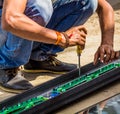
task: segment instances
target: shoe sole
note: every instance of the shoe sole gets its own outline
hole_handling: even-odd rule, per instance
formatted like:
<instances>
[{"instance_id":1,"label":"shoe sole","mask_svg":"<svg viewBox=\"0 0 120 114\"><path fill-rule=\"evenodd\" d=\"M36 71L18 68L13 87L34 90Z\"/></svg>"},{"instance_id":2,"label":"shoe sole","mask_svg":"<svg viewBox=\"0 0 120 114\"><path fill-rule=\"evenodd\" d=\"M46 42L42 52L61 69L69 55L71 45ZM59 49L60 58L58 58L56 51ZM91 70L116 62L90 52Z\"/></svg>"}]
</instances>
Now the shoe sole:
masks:
<instances>
[{"instance_id":1,"label":"shoe sole","mask_svg":"<svg viewBox=\"0 0 120 114\"><path fill-rule=\"evenodd\" d=\"M43 70L28 70L24 69L21 71L28 73L50 73L61 74L68 73L66 72L59 72L55 71Z\"/></svg>"},{"instance_id":2,"label":"shoe sole","mask_svg":"<svg viewBox=\"0 0 120 114\"><path fill-rule=\"evenodd\" d=\"M16 90L3 87L0 85L0 89L6 92L14 93L18 94L24 92L26 90Z\"/></svg>"}]
</instances>

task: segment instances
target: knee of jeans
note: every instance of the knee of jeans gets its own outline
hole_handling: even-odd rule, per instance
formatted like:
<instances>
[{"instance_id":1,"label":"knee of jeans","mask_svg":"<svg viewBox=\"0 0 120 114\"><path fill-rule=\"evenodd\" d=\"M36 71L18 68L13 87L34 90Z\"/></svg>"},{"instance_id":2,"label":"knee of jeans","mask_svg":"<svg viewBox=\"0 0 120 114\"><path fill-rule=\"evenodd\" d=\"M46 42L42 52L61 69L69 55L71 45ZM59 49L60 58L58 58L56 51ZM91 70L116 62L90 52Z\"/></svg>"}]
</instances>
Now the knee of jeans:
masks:
<instances>
[{"instance_id":1,"label":"knee of jeans","mask_svg":"<svg viewBox=\"0 0 120 114\"><path fill-rule=\"evenodd\" d=\"M98 5L98 0L88 0L90 4L91 10L92 8L93 14L96 10Z\"/></svg>"}]
</instances>

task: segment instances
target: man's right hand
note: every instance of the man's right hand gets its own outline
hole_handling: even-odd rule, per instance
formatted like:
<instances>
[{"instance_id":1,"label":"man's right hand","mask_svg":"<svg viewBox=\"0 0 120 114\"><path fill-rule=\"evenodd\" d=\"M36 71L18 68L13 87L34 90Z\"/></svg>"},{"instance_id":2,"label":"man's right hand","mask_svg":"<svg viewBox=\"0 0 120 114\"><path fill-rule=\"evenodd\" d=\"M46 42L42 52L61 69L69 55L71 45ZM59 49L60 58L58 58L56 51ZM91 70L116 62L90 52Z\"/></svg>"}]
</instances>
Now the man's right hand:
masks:
<instances>
[{"instance_id":1,"label":"man's right hand","mask_svg":"<svg viewBox=\"0 0 120 114\"><path fill-rule=\"evenodd\" d=\"M69 36L70 36L69 42L69 46L81 45L79 46L83 47L83 49L84 49L86 41L87 30L86 29L84 26L77 26L73 27L66 31L64 32Z\"/></svg>"}]
</instances>

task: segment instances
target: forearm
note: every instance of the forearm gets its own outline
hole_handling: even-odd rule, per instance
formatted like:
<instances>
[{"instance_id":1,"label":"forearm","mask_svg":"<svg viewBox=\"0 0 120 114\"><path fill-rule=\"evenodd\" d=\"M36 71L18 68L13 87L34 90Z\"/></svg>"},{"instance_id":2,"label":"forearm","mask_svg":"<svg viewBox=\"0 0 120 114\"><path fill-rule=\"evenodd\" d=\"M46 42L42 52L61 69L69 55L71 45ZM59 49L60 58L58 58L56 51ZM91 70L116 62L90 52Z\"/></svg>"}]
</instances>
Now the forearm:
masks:
<instances>
[{"instance_id":1,"label":"forearm","mask_svg":"<svg viewBox=\"0 0 120 114\"><path fill-rule=\"evenodd\" d=\"M34 21L24 14L26 8L27 0L22 1L20 0L14 0L10 1L8 0L4 0L2 11L2 28L7 31L12 33L20 37L25 39L30 40L41 42L52 44L54 44L56 42L57 38L56 32L54 30L48 29L42 26L46 25L45 24L45 23L42 17L38 16L39 17L36 17L39 23L39 24ZM59 44L61 46L62 46L64 42L65 44L65 40L64 36Z\"/></svg>"},{"instance_id":2,"label":"forearm","mask_svg":"<svg viewBox=\"0 0 120 114\"><path fill-rule=\"evenodd\" d=\"M48 29L39 25L35 22L33 21L23 14L21 14L15 13L17 14L12 15L14 14L10 15L10 14L6 17L4 18L7 18L2 20L7 22L1 22L4 24L2 25L4 29L22 38L24 38L28 40L38 41L41 42L45 42L51 44L55 43L57 38L55 31Z\"/></svg>"},{"instance_id":3,"label":"forearm","mask_svg":"<svg viewBox=\"0 0 120 114\"><path fill-rule=\"evenodd\" d=\"M84 46L85 42L85 40L87 32L86 28L83 26L79 26L73 27L70 29L64 32L67 34L65 35L62 33L58 33L61 35L56 34L59 32L57 32L54 30L49 29L38 24L29 18L27 17L23 14L17 13L13 13L15 14L7 14L5 18L4 14L3 13L2 20L2 25L3 29L12 33L22 38L29 40L31 40L45 43L58 45L65 48L65 47L69 46L73 46L79 44ZM71 38L69 40L69 36L72 34L73 34ZM60 40L59 39L58 41L59 37L61 37ZM59 42L59 43L56 42L60 41ZM81 32L82 31L84 32ZM66 36L67 35L67 38Z\"/></svg>"},{"instance_id":4,"label":"forearm","mask_svg":"<svg viewBox=\"0 0 120 114\"><path fill-rule=\"evenodd\" d=\"M7 31L12 33L15 34L15 35L28 40L36 41L45 43L58 45L64 47L64 48L69 46L82 45L84 46L85 44L85 40L87 32L86 28L83 26L79 26L73 27L65 32L65 34L57 32L54 30L49 29L45 27L44 26L45 23L43 19L40 15L38 17L34 17L40 21L35 22L34 18L32 18L32 19L28 17L24 14L26 6L27 0L22 1L20 0L16 0L8 1L10 0L5 0L3 5L2 14L2 28ZM70 39L69 37L72 33L72 37ZM15 6L17 7L12 7ZM84 32L81 32L82 31Z\"/></svg>"},{"instance_id":5,"label":"forearm","mask_svg":"<svg viewBox=\"0 0 120 114\"><path fill-rule=\"evenodd\" d=\"M114 30L114 13L112 8L106 1L106 5L103 6L105 7L99 6L98 5L98 10L97 11L99 18L100 25L101 29L101 33L102 39L101 44L106 44L114 46L113 45Z\"/></svg>"}]
</instances>

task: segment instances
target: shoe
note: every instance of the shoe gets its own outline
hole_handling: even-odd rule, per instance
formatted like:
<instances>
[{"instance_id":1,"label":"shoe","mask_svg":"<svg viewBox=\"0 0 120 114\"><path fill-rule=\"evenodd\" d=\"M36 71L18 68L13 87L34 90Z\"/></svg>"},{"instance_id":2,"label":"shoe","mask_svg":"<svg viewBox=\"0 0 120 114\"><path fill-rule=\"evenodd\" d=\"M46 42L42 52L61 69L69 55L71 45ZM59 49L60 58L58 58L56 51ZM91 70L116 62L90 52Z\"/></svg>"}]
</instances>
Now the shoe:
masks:
<instances>
[{"instance_id":1,"label":"shoe","mask_svg":"<svg viewBox=\"0 0 120 114\"><path fill-rule=\"evenodd\" d=\"M53 73L62 74L73 70L77 68L77 65L73 64L70 64L63 62L60 61L53 56L49 57L47 60L43 61L37 61L31 60L25 65L24 66L24 72L41 73L39 72L49 72Z\"/></svg>"},{"instance_id":2,"label":"shoe","mask_svg":"<svg viewBox=\"0 0 120 114\"><path fill-rule=\"evenodd\" d=\"M33 86L28 82L30 81L28 81L21 75L22 74L18 72L18 68L13 68L11 69L0 69L0 88L5 91L10 92L16 93L20 93L24 91L32 88Z\"/></svg>"}]
</instances>

